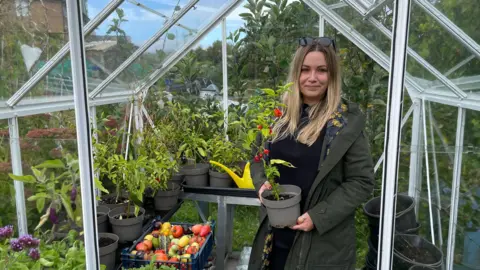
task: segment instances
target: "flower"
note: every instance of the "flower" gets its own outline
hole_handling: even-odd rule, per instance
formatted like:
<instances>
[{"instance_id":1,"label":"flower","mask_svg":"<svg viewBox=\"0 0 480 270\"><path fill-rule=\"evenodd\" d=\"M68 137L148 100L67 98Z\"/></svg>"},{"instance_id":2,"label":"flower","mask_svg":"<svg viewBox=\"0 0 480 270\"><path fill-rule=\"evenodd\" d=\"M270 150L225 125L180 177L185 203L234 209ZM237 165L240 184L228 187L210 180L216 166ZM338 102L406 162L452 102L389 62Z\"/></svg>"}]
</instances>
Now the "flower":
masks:
<instances>
[{"instance_id":1,"label":"flower","mask_svg":"<svg viewBox=\"0 0 480 270\"><path fill-rule=\"evenodd\" d=\"M8 225L0 229L0 239L4 239L9 238L13 236L14 230L12 225Z\"/></svg>"},{"instance_id":2,"label":"flower","mask_svg":"<svg viewBox=\"0 0 480 270\"><path fill-rule=\"evenodd\" d=\"M39 246L40 240L32 237L31 235L22 235L18 240L24 249L25 248L35 248Z\"/></svg>"},{"instance_id":3,"label":"flower","mask_svg":"<svg viewBox=\"0 0 480 270\"><path fill-rule=\"evenodd\" d=\"M265 155L269 155L269 151L270 152L268 149L264 149L264 153Z\"/></svg>"},{"instance_id":4,"label":"flower","mask_svg":"<svg viewBox=\"0 0 480 270\"><path fill-rule=\"evenodd\" d=\"M254 157L254 161L256 162L260 162L260 157L258 155Z\"/></svg>"},{"instance_id":5,"label":"flower","mask_svg":"<svg viewBox=\"0 0 480 270\"><path fill-rule=\"evenodd\" d=\"M281 117L283 113L282 112L280 109L276 108L275 107L274 112L275 117Z\"/></svg>"},{"instance_id":6,"label":"flower","mask_svg":"<svg viewBox=\"0 0 480 270\"><path fill-rule=\"evenodd\" d=\"M263 128L263 126L261 125L259 125L257 126L258 130L262 130Z\"/></svg>"},{"instance_id":7,"label":"flower","mask_svg":"<svg viewBox=\"0 0 480 270\"><path fill-rule=\"evenodd\" d=\"M23 247L21 243L18 239L12 239L10 242L10 246L13 251L18 252L23 250Z\"/></svg>"},{"instance_id":8,"label":"flower","mask_svg":"<svg viewBox=\"0 0 480 270\"><path fill-rule=\"evenodd\" d=\"M31 249L30 249L28 254L30 258L31 257L34 260L38 260L40 258L40 254L38 250L39 249L33 248Z\"/></svg>"}]
</instances>

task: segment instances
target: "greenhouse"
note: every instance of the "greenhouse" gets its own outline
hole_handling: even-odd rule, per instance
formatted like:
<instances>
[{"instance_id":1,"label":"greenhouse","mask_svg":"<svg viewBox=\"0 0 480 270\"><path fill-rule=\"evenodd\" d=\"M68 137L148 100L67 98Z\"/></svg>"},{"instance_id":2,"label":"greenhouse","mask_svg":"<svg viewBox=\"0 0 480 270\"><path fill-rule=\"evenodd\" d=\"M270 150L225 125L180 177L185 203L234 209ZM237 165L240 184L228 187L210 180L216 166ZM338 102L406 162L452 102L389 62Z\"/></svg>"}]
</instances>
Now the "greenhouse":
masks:
<instances>
[{"instance_id":1,"label":"greenhouse","mask_svg":"<svg viewBox=\"0 0 480 270\"><path fill-rule=\"evenodd\" d=\"M357 104L366 119L363 131L371 152L374 180L373 192L352 212L356 240L355 269L422 269L461 270L480 269L480 35L479 26L480 6L476 0L73 0L0 0L0 269L248 269L254 250L260 250L254 243L265 213L272 224L274 220L266 204L260 201L253 171L253 165L269 153L268 148L256 155L252 148L259 134L269 137L272 133L271 119L282 117L281 95L291 87L288 76L293 55L304 37L329 37L340 63L342 100ZM352 269L351 265L319 265L310 257L306 264L295 265L294 269ZM318 173L329 176L337 174L326 169L333 160L327 156ZM296 236L322 234L315 228L308 232L298 232ZM345 178L334 184L345 189ZM342 137L342 128L332 138Z\"/></svg>"}]
</instances>

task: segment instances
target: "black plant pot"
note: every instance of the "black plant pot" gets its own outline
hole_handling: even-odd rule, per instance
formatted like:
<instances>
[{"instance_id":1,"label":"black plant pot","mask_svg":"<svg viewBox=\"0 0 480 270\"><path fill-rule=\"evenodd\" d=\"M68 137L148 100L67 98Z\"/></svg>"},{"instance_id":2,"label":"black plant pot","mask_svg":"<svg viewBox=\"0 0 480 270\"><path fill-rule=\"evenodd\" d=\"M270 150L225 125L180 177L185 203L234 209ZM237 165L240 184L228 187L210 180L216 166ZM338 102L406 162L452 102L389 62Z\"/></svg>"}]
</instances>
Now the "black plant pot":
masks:
<instances>
[{"instance_id":1,"label":"black plant pot","mask_svg":"<svg viewBox=\"0 0 480 270\"><path fill-rule=\"evenodd\" d=\"M407 195L397 194L396 214L395 225L395 229L397 233L416 234L419 229L419 225L416 220L415 209L415 202L413 198ZM375 197L366 203L363 208L364 212L368 219L370 231L370 236L373 246L377 247L380 228L379 224L380 218L381 197Z\"/></svg>"},{"instance_id":2,"label":"black plant pot","mask_svg":"<svg viewBox=\"0 0 480 270\"><path fill-rule=\"evenodd\" d=\"M421 269L442 270L443 256L441 251L431 243L419 236L415 235L398 234L395 235L394 250L394 257L392 269L399 270ZM369 238L368 242L369 250L367 254L365 269L368 270L377 270L377 247L373 245Z\"/></svg>"},{"instance_id":3,"label":"black plant pot","mask_svg":"<svg viewBox=\"0 0 480 270\"><path fill-rule=\"evenodd\" d=\"M118 242L119 238L117 235L109 233L99 233L100 259L100 263L106 266L106 270L114 270L116 265L116 251L118 247Z\"/></svg>"}]
</instances>

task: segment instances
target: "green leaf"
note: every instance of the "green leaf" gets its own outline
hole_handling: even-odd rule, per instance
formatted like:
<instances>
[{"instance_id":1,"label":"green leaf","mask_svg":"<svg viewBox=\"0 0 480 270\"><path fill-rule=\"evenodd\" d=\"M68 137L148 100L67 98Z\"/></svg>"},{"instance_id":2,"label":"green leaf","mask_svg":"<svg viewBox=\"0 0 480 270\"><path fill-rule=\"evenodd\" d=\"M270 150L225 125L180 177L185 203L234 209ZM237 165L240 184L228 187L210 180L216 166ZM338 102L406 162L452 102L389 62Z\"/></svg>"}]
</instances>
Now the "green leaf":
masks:
<instances>
[{"instance_id":1,"label":"green leaf","mask_svg":"<svg viewBox=\"0 0 480 270\"><path fill-rule=\"evenodd\" d=\"M49 267L53 266L54 263L47 260L43 258L40 258L39 261L40 262L42 266Z\"/></svg>"},{"instance_id":2,"label":"green leaf","mask_svg":"<svg viewBox=\"0 0 480 270\"><path fill-rule=\"evenodd\" d=\"M57 159L55 160L50 160L44 161L44 162L40 164L35 166L35 168L39 168L40 169L45 168L50 169L65 168L65 166L63 162L61 160Z\"/></svg>"},{"instance_id":3,"label":"green leaf","mask_svg":"<svg viewBox=\"0 0 480 270\"><path fill-rule=\"evenodd\" d=\"M199 152L201 156L206 157L206 154L203 148L200 147L196 149L199 151Z\"/></svg>"},{"instance_id":4,"label":"green leaf","mask_svg":"<svg viewBox=\"0 0 480 270\"><path fill-rule=\"evenodd\" d=\"M382 133L377 134L374 139L374 141L378 140L383 139L385 134L383 133L385 132L380 132Z\"/></svg>"},{"instance_id":5,"label":"green leaf","mask_svg":"<svg viewBox=\"0 0 480 270\"><path fill-rule=\"evenodd\" d=\"M38 198L36 202L36 206L39 213L41 213L44 207L45 203L45 198Z\"/></svg>"},{"instance_id":6,"label":"green leaf","mask_svg":"<svg viewBox=\"0 0 480 270\"><path fill-rule=\"evenodd\" d=\"M275 91L272 89L266 88L262 90L268 95L271 96L275 96Z\"/></svg>"},{"instance_id":7,"label":"green leaf","mask_svg":"<svg viewBox=\"0 0 480 270\"><path fill-rule=\"evenodd\" d=\"M104 193L109 194L109 192L103 185L101 181L97 178L94 179L95 183L95 187L100 190L100 191Z\"/></svg>"},{"instance_id":8,"label":"green leaf","mask_svg":"<svg viewBox=\"0 0 480 270\"><path fill-rule=\"evenodd\" d=\"M9 173L10 178L14 179L12 180L20 181L26 183L35 183L36 181L36 180L32 175L28 175L22 176L16 175Z\"/></svg>"},{"instance_id":9,"label":"green leaf","mask_svg":"<svg viewBox=\"0 0 480 270\"><path fill-rule=\"evenodd\" d=\"M8 268L11 270L29 270L29 268L24 264L20 262L16 262Z\"/></svg>"},{"instance_id":10,"label":"green leaf","mask_svg":"<svg viewBox=\"0 0 480 270\"><path fill-rule=\"evenodd\" d=\"M31 196L26 200L29 201L34 201L40 198L50 198L48 197L50 196L45 193L38 193L36 194Z\"/></svg>"},{"instance_id":11,"label":"green leaf","mask_svg":"<svg viewBox=\"0 0 480 270\"><path fill-rule=\"evenodd\" d=\"M377 105L386 106L386 105L385 101L384 101L380 99L376 99L372 101L372 104Z\"/></svg>"},{"instance_id":12,"label":"green leaf","mask_svg":"<svg viewBox=\"0 0 480 270\"><path fill-rule=\"evenodd\" d=\"M286 161L278 159L271 159L270 162L271 165L278 164L293 168L295 168L292 164Z\"/></svg>"},{"instance_id":13,"label":"green leaf","mask_svg":"<svg viewBox=\"0 0 480 270\"><path fill-rule=\"evenodd\" d=\"M71 220L75 220L74 219L73 211L71 207L70 201L66 194L62 194L60 195L62 203L66 211L68 216L69 216Z\"/></svg>"}]
</instances>

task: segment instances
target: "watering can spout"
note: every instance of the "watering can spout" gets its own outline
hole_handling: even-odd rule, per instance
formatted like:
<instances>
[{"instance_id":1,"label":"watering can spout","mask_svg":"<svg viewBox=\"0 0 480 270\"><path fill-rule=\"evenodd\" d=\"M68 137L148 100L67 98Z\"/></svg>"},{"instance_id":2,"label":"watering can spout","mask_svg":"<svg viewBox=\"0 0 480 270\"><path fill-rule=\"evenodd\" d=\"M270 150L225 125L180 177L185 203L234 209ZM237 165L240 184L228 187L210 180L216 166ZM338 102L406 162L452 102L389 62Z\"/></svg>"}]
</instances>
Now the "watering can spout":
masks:
<instances>
[{"instance_id":1,"label":"watering can spout","mask_svg":"<svg viewBox=\"0 0 480 270\"><path fill-rule=\"evenodd\" d=\"M239 188L248 189L254 189L253 181L252 181L250 173L250 162L247 163L244 170L243 177L241 177L236 174L229 168L222 164L215 161L210 161L211 164L218 166L226 171L232 178L235 182Z\"/></svg>"}]
</instances>

